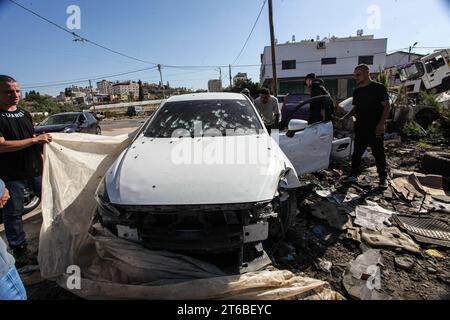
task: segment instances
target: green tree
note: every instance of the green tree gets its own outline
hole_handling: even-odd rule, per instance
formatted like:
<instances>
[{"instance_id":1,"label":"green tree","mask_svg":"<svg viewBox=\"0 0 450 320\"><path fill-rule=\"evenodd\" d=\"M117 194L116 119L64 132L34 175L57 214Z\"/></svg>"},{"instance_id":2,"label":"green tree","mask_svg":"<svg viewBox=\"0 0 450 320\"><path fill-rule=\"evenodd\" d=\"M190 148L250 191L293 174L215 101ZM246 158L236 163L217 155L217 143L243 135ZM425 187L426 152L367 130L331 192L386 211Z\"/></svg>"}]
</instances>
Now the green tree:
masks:
<instances>
[{"instance_id":1,"label":"green tree","mask_svg":"<svg viewBox=\"0 0 450 320\"><path fill-rule=\"evenodd\" d=\"M144 99L144 92L142 84L142 81L140 80L138 81L139 87L139 101L143 101Z\"/></svg>"},{"instance_id":2,"label":"green tree","mask_svg":"<svg viewBox=\"0 0 450 320\"><path fill-rule=\"evenodd\" d=\"M226 92L232 92L239 93L244 89L246 88L250 90L250 93L253 98L257 97L261 88L260 84L254 82L249 78L250 79L242 80L238 80L232 87L228 87L223 90Z\"/></svg>"}]
</instances>

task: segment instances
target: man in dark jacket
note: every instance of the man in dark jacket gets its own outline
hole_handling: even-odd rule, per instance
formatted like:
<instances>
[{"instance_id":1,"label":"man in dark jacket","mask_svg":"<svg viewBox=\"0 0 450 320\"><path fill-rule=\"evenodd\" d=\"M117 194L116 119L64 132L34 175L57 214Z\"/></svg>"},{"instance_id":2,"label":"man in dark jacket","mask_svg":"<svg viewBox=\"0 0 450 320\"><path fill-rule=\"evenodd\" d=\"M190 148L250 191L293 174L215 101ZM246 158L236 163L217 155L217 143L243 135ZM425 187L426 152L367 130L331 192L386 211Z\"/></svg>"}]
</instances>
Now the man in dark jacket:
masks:
<instances>
[{"instance_id":1,"label":"man in dark jacket","mask_svg":"<svg viewBox=\"0 0 450 320\"><path fill-rule=\"evenodd\" d=\"M329 100L324 99L317 101L310 102L309 125L320 122L330 120L333 113L332 103L331 96L327 89L325 88L324 81L320 79L317 79L315 74L308 74L306 77L305 84L310 91L311 98L321 96L328 95L330 98Z\"/></svg>"}]
</instances>

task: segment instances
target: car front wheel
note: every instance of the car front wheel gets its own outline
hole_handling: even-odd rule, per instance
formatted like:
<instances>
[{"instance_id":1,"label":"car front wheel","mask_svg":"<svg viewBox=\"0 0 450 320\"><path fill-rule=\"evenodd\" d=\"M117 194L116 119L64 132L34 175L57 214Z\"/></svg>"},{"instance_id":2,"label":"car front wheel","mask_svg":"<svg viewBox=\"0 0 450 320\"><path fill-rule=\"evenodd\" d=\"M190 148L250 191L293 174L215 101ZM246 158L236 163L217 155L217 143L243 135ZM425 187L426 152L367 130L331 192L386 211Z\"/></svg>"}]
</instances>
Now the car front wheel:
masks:
<instances>
[{"instance_id":1,"label":"car front wheel","mask_svg":"<svg viewBox=\"0 0 450 320\"><path fill-rule=\"evenodd\" d=\"M30 189L26 188L24 194L24 214L26 214L32 211L38 207L40 203L40 198L36 196L34 192Z\"/></svg>"}]
</instances>

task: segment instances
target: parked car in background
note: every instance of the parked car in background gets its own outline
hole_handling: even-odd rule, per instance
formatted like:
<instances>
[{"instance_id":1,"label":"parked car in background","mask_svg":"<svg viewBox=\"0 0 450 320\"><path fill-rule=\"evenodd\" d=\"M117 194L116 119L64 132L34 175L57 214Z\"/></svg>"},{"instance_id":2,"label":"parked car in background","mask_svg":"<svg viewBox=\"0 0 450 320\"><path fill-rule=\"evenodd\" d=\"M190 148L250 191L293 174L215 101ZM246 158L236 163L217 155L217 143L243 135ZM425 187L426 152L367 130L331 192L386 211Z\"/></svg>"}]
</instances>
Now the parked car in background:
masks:
<instances>
[{"instance_id":1,"label":"parked car in background","mask_svg":"<svg viewBox=\"0 0 450 320\"><path fill-rule=\"evenodd\" d=\"M39 206L41 201L39 197L34 193L33 189L28 186L24 189L24 208L23 215L29 213L35 209ZM3 222L3 216L0 208L0 224L4 223Z\"/></svg>"},{"instance_id":2,"label":"parked car in background","mask_svg":"<svg viewBox=\"0 0 450 320\"><path fill-rule=\"evenodd\" d=\"M87 112L69 112L52 115L40 123L35 129L36 134L58 132L71 133L75 132L95 134L101 134L101 128L97 119L91 113Z\"/></svg>"},{"instance_id":3,"label":"parked car in background","mask_svg":"<svg viewBox=\"0 0 450 320\"><path fill-rule=\"evenodd\" d=\"M286 95L277 95L277 97L279 109L281 112L282 106L283 106Z\"/></svg>"},{"instance_id":4,"label":"parked car in background","mask_svg":"<svg viewBox=\"0 0 450 320\"><path fill-rule=\"evenodd\" d=\"M138 116L145 116L146 114L146 112L144 106L131 106L127 108L127 110L126 115L131 118L131 117Z\"/></svg>"}]
</instances>

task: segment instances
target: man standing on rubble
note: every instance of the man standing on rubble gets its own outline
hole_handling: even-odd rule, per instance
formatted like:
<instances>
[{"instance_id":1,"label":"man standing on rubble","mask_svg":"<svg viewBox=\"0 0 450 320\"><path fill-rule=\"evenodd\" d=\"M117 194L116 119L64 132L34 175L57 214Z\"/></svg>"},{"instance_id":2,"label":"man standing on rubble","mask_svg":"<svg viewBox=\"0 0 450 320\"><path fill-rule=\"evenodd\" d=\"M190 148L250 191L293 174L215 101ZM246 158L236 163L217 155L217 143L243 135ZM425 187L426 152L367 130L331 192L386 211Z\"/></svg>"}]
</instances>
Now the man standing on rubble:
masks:
<instances>
[{"instance_id":1,"label":"man standing on rubble","mask_svg":"<svg viewBox=\"0 0 450 320\"><path fill-rule=\"evenodd\" d=\"M346 180L349 182L356 182L359 172L362 156L369 145L376 160L376 164L379 177L379 185L384 188L387 187L386 157L384 147L384 138L386 121L390 112L390 106L388 93L386 87L380 83L373 81L370 76L369 66L362 64L355 67L354 76L358 85L353 94L353 104L354 108L340 120L343 121L353 116L356 116L356 122L354 126L355 140L351 171L350 175Z\"/></svg>"},{"instance_id":2,"label":"man standing on rubble","mask_svg":"<svg viewBox=\"0 0 450 320\"><path fill-rule=\"evenodd\" d=\"M260 91L260 96L255 100L254 104L256 108L260 114L262 118L266 128L268 131L269 135L271 135L271 129L277 129L279 124L280 116L280 112L278 104L278 99L270 94L270 91L266 88L262 88Z\"/></svg>"},{"instance_id":3,"label":"man standing on rubble","mask_svg":"<svg viewBox=\"0 0 450 320\"><path fill-rule=\"evenodd\" d=\"M43 164L40 145L52 142L52 138L48 133L35 137L31 114L18 106L20 99L20 86L11 76L0 75L0 177L5 183L10 195L10 199L2 210L6 236L16 262L16 267L20 268L28 264L37 264L36 258L31 255L27 248L26 236L22 224L22 217L24 209L24 191L26 187L31 187L37 196L41 197L41 179Z\"/></svg>"},{"instance_id":4,"label":"man standing on rubble","mask_svg":"<svg viewBox=\"0 0 450 320\"><path fill-rule=\"evenodd\" d=\"M310 97L312 98L326 95L330 97L330 100L328 101L324 99L319 101L314 101L310 103L310 109L308 122L309 126L319 122L330 120L333 113L332 105L330 102L331 98L330 94L326 88L323 80L316 78L316 75L313 73L307 75L305 80L305 84L310 91Z\"/></svg>"}]
</instances>

